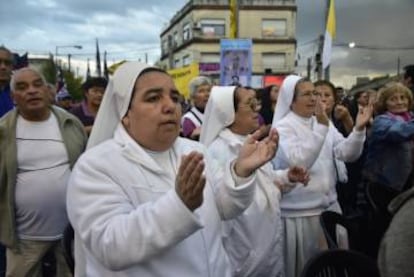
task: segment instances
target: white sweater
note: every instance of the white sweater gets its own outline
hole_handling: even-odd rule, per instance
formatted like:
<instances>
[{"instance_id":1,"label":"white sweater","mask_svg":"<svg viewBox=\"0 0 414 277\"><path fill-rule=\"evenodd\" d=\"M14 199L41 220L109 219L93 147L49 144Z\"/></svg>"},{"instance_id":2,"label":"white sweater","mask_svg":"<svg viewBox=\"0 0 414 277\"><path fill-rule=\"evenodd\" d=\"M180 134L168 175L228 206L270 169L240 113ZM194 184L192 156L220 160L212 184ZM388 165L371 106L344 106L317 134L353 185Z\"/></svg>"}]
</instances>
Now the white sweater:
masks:
<instances>
[{"instance_id":1,"label":"white sweater","mask_svg":"<svg viewBox=\"0 0 414 277\"><path fill-rule=\"evenodd\" d=\"M289 112L284 118L277 122L276 127L280 135L279 148L276 156L273 162L275 168L280 169L284 169L294 165L306 167L310 174L310 180L307 186L299 185L289 192L284 195L281 202L282 217L290 217L311 216L320 214L321 212L337 202L337 195L335 187L336 181L336 172L334 164L334 157L338 160L344 162L350 162L356 160L361 155L365 138L365 130L356 132L355 128L348 137L344 138L330 122L330 127L317 123L316 118L304 118L300 117L293 112ZM342 171L344 167L342 163L337 163Z\"/></svg>"},{"instance_id":2,"label":"white sweater","mask_svg":"<svg viewBox=\"0 0 414 277\"><path fill-rule=\"evenodd\" d=\"M274 182L288 183L287 170L274 171L270 163L268 163L256 171L256 189L253 203L239 216L231 220L226 221L224 227L225 232L223 240L224 246L230 258L233 268L233 276L245 277L248 276L279 276L283 271L283 231L281 219L279 203L280 199L280 193ZM227 162L236 158L243 143L246 137L240 136L233 133L228 129L224 129L208 148L208 151L213 159L217 160L221 166L225 166Z\"/></svg>"},{"instance_id":3,"label":"white sweater","mask_svg":"<svg viewBox=\"0 0 414 277\"><path fill-rule=\"evenodd\" d=\"M175 179L156 163L126 132L122 126L117 129L113 138L90 149L79 159L74 169L68 186L67 199L68 214L75 231L75 244L76 276L138 276L142 277L169 276L191 277L196 276L210 277L221 276L230 276L230 263L222 245L222 219L230 219L239 214L251 203L255 188L254 183L255 175L236 187L230 171L230 164L219 170L206 157L206 173L207 181L204 191L204 200L202 206L192 212L184 205L176 193L174 187ZM177 137L173 149L177 167L180 163L181 156L195 150L205 154L205 148L201 144Z\"/></svg>"}]
</instances>

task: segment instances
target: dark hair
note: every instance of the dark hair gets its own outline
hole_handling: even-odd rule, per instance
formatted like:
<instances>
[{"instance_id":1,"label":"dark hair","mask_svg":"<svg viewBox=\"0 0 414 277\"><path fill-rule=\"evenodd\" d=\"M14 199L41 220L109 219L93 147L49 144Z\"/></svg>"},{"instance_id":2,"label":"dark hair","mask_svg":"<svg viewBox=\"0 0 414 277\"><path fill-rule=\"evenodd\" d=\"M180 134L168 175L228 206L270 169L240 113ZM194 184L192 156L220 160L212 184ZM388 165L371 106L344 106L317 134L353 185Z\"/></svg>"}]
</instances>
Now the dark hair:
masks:
<instances>
[{"instance_id":1,"label":"dark hair","mask_svg":"<svg viewBox=\"0 0 414 277\"><path fill-rule=\"evenodd\" d=\"M311 82L312 83L309 78L305 77L299 80L298 81L295 86L294 91L294 93L292 101L293 102L295 101L298 93L298 86L303 83L307 82Z\"/></svg>"},{"instance_id":2,"label":"dark hair","mask_svg":"<svg viewBox=\"0 0 414 277\"><path fill-rule=\"evenodd\" d=\"M238 94L240 90L241 86L236 86L236 87L233 94L233 100L234 110L236 113L238 109L238 105L240 101L240 98Z\"/></svg>"},{"instance_id":3,"label":"dark hair","mask_svg":"<svg viewBox=\"0 0 414 277\"><path fill-rule=\"evenodd\" d=\"M0 45L0 51L4 51L9 53L10 56L13 56L13 53L7 48L3 45Z\"/></svg>"},{"instance_id":4,"label":"dark hair","mask_svg":"<svg viewBox=\"0 0 414 277\"><path fill-rule=\"evenodd\" d=\"M270 124L272 123L274 111L272 110L271 95L270 97L271 91L276 85L270 85L258 90L259 95L260 93L260 98L262 103L261 108L259 112L263 118L265 122L265 124Z\"/></svg>"},{"instance_id":5,"label":"dark hair","mask_svg":"<svg viewBox=\"0 0 414 277\"><path fill-rule=\"evenodd\" d=\"M358 100L358 99L362 94L366 92L366 90L360 90L356 92L355 91L354 97L355 101Z\"/></svg>"},{"instance_id":6,"label":"dark hair","mask_svg":"<svg viewBox=\"0 0 414 277\"><path fill-rule=\"evenodd\" d=\"M414 82L414 64L412 65L408 65L404 67L404 79L406 79L410 77Z\"/></svg>"},{"instance_id":7,"label":"dark hair","mask_svg":"<svg viewBox=\"0 0 414 277\"><path fill-rule=\"evenodd\" d=\"M82 88L84 92L87 92L90 88L95 87L101 87L105 89L107 85L108 82L106 78L102 77L90 77L92 78L88 78L82 85Z\"/></svg>"},{"instance_id":8,"label":"dark hair","mask_svg":"<svg viewBox=\"0 0 414 277\"><path fill-rule=\"evenodd\" d=\"M314 83L315 88L316 87L321 86L326 86L330 88L332 92L334 99L335 103L338 103L338 96L337 91L334 85L330 81L326 80L319 80Z\"/></svg>"},{"instance_id":9,"label":"dark hair","mask_svg":"<svg viewBox=\"0 0 414 277\"><path fill-rule=\"evenodd\" d=\"M158 72L166 74L169 76L171 76L164 70L159 68L153 67L148 67L141 71L135 80L135 82L141 77L146 74L152 72ZM135 85L134 85L131 97L130 96L130 100L127 111L130 110L133 100L135 96Z\"/></svg>"}]
</instances>

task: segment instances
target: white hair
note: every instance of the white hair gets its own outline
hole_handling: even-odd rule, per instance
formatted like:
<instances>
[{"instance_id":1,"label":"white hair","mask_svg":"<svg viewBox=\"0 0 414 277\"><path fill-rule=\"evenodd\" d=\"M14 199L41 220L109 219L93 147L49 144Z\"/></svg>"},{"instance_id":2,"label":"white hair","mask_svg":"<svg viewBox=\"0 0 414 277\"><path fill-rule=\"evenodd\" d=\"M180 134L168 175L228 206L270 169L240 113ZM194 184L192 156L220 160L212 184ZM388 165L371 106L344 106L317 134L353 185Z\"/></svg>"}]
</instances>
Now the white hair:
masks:
<instances>
[{"instance_id":1,"label":"white hair","mask_svg":"<svg viewBox=\"0 0 414 277\"><path fill-rule=\"evenodd\" d=\"M47 85L47 83L43 74L41 73L36 69L32 67L24 67L13 72L10 82L10 87L11 91L13 91L15 90L16 80L17 75L21 74L22 73L30 71L33 72L39 76L42 80L45 85Z\"/></svg>"},{"instance_id":2,"label":"white hair","mask_svg":"<svg viewBox=\"0 0 414 277\"><path fill-rule=\"evenodd\" d=\"M210 85L211 87L212 83L211 81L208 77L204 76L197 76L192 79L189 84L189 94L190 98L193 98L199 86L204 85Z\"/></svg>"}]
</instances>

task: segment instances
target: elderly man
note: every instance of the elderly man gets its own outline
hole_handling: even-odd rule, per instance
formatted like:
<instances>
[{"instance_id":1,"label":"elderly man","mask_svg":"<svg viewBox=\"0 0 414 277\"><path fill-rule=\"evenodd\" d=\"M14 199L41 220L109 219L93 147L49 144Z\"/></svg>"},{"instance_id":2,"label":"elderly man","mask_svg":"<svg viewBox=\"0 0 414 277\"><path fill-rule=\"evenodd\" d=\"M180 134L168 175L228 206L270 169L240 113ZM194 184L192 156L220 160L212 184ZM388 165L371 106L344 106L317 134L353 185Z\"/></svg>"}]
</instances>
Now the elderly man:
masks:
<instances>
[{"instance_id":1,"label":"elderly man","mask_svg":"<svg viewBox=\"0 0 414 277\"><path fill-rule=\"evenodd\" d=\"M183 136L195 140L199 140L199 138L204 117L204 110L208 101L210 92L212 85L212 81L207 77L203 76L199 76L192 79L189 84L190 98L192 102L193 106L188 112L183 115L181 123L182 127L182 132Z\"/></svg>"},{"instance_id":2,"label":"elderly man","mask_svg":"<svg viewBox=\"0 0 414 277\"><path fill-rule=\"evenodd\" d=\"M67 203L69 217L75 232L76 276L178 276L182 277L205 276L230 276L230 263L222 245L221 234L222 220L233 218L242 212L251 203L254 192L255 170L272 158L276 149L276 137L272 136L259 142L253 137L249 137L237 158L222 167L216 166L205 154L205 148L199 143L179 137L181 111L178 92L171 77L164 71L136 62L128 62L118 68L107 89L88 144L89 149L81 158L75 167L68 190Z\"/></svg>"},{"instance_id":3,"label":"elderly man","mask_svg":"<svg viewBox=\"0 0 414 277\"><path fill-rule=\"evenodd\" d=\"M32 68L24 68L15 72L11 80L11 86L12 96L17 108L5 115L0 121L0 240L7 248L7 267L6 276L41 276L41 261L46 252L54 250L57 262L57 276L70 276L63 255L60 243L63 231L68 222L66 211L66 185L70 175L72 166L85 147L86 137L81 124L73 115L50 105L50 96L43 76Z\"/></svg>"},{"instance_id":4,"label":"elderly man","mask_svg":"<svg viewBox=\"0 0 414 277\"><path fill-rule=\"evenodd\" d=\"M293 166L300 166L308 169L310 176L310 181L307 186L299 185L284 195L281 201L281 207L285 238L285 262L286 276L292 277L299 276L304 265L309 258L325 247L325 242L319 221L320 214L326 210L332 210L340 212L335 185L338 178L341 182L346 176L346 169L343 163L356 160L361 154L365 138L365 128L372 114L372 107L368 106L360 110L356 119L354 128L347 138L343 137L334 126L326 113L326 107L311 81L291 74L283 82L277 104L272 125L277 128L280 136L280 146L274 164L277 169L283 169Z\"/></svg>"}]
</instances>

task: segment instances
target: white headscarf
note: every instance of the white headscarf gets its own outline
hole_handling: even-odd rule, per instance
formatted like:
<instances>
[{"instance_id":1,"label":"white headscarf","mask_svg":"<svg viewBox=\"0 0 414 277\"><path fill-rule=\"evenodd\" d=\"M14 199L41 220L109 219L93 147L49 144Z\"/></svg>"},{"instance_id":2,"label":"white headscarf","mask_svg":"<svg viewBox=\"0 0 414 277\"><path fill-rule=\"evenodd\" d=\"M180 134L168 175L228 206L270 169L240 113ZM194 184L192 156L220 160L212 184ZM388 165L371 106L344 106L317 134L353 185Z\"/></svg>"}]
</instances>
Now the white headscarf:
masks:
<instances>
[{"instance_id":1,"label":"white headscarf","mask_svg":"<svg viewBox=\"0 0 414 277\"><path fill-rule=\"evenodd\" d=\"M296 85L303 77L295 75L288 75L284 80L281 86L278 97L272 122L272 127L274 128L277 122L287 115L289 113L291 104L293 100L295 88Z\"/></svg>"},{"instance_id":2,"label":"white headscarf","mask_svg":"<svg viewBox=\"0 0 414 277\"><path fill-rule=\"evenodd\" d=\"M211 90L204 114L204 120L201 128L200 141L202 143L207 147L210 145L223 129L227 128L229 125L233 123L235 117L234 102L234 95L236 87L234 86L214 86Z\"/></svg>"},{"instance_id":3,"label":"white headscarf","mask_svg":"<svg viewBox=\"0 0 414 277\"><path fill-rule=\"evenodd\" d=\"M150 67L149 65L138 62L126 62L117 69L113 77L108 84L101 104L94 123L87 145L87 149L92 147L108 139L112 138L115 130L117 126L125 115L128 109L136 80L139 74L145 69Z\"/></svg>"}]
</instances>

